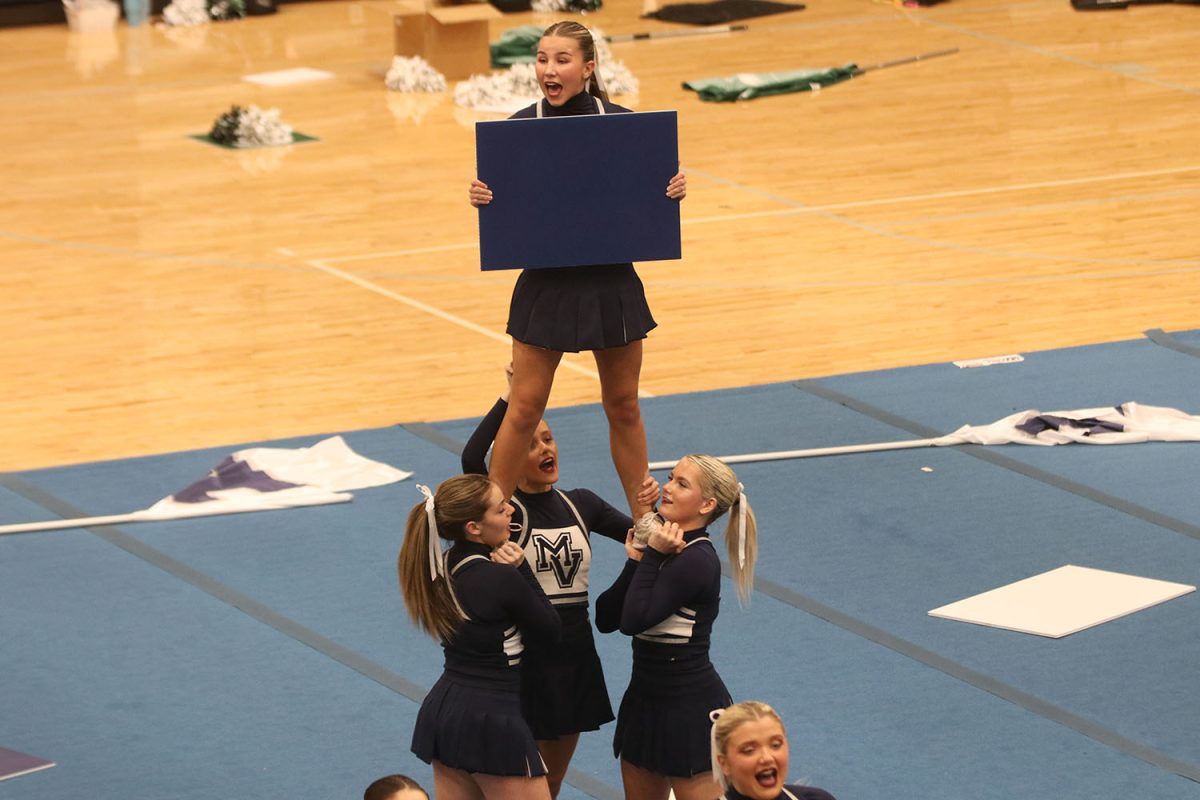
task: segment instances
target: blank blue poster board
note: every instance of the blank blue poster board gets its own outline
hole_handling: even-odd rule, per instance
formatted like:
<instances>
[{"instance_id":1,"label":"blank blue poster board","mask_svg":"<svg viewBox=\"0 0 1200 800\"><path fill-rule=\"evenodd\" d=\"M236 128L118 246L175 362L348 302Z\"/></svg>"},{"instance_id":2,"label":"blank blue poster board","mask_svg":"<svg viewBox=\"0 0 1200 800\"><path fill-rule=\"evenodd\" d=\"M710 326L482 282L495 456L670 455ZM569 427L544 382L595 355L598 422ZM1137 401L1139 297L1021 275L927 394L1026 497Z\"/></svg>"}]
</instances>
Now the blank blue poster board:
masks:
<instances>
[{"instance_id":1,"label":"blank blue poster board","mask_svg":"<svg viewBox=\"0 0 1200 800\"><path fill-rule=\"evenodd\" d=\"M674 259L681 258L679 202L665 196L668 181L678 172L677 114L667 111L489 121L476 123L477 176L493 191L492 203L479 208L481 270L574 266Z\"/></svg>"}]
</instances>

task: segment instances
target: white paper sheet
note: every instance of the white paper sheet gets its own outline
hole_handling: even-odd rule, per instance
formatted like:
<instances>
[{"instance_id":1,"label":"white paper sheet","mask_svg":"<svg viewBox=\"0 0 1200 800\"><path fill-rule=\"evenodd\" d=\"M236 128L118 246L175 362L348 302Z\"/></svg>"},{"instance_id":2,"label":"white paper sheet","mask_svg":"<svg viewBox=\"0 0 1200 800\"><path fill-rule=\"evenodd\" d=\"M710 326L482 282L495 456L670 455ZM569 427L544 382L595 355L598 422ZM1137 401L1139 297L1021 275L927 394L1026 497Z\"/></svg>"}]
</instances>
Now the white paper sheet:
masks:
<instances>
[{"instance_id":1,"label":"white paper sheet","mask_svg":"<svg viewBox=\"0 0 1200 800\"><path fill-rule=\"evenodd\" d=\"M1065 566L928 611L932 616L1056 638L1062 637L1150 607L1195 591L1194 586L1071 565Z\"/></svg>"},{"instance_id":2,"label":"white paper sheet","mask_svg":"<svg viewBox=\"0 0 1200 800\"><path fill-rule=\"evenodd\" d=\"M281 86L314 81L331 79L336 76L332 73L327 71L304 67L246 75L241 78L245 81L266 86Z\"/></svg>"}]
</instances>

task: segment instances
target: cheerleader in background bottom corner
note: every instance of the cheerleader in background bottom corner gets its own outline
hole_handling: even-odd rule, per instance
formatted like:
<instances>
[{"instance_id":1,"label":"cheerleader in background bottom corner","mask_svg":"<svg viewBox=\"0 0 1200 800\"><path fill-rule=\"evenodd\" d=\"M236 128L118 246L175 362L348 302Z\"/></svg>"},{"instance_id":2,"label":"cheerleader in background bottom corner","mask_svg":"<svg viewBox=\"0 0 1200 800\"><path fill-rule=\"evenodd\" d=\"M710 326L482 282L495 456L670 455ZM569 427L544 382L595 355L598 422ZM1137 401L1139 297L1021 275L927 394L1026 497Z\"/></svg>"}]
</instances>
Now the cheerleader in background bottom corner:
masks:
<instances>
[{"instance_id":1,"label":"cheerleader in background bottom corner","mask_svg":"<svg viewBox=\"0 0 1200 800\"><path fill-rule=\"evenodd\" d=\"M777 712L767 704L757 701L744 701L712 712L712 771L725 791L724 800L836 800L824 789L798 784L785 784L789 765L789 745L783 723Z\"/></svg>"},{"instance_id":2,"label":"cheerleader in background bottom corner","mask_svg":"<svg viewBox=\"0 0 1200 800\"><path fill-rule=\"evenodd\" d=\"M724 534L740 599L747 601L752 587L757 544L756 520L733 470L714 456L690 455L680 459L663 489L659 513L665 522L650 534L646 548L640 551L631 533L625 546L629 558L621 575L597 600L596 621L600 632L618 630L633 637L633 666L630 682L619 709L613 748L620 760L626 798L665 800L672 791L678 800L717 800L722 792L712 771L710 710L731 704L730 694L709 659L712 626L720 607L721 561L708 535L707 526L728 512L731 518Z\"/></svg>"},{"instance_id":3,"label":"cheerleader in background bottom corner","mask_svg":"<svg viewBox=\"0 0 1200 800\"><path fill-rule=\"evenodd\" d=\"M430 800L429 796L425 791L414 779L402 774L392 774L378 779L371 783L365 791L363 800Z\"/></svg>"},{"instance_id":4,"label":"cheerleader in background bottom corner","mask_svg":"<svg viewBox=\"0 0 1200 800\"><path fill-rule=\"evenodd\" d=\"M509 541L512 508L498 487L482 475L463 475L444 480L435 494L420 486L427 499L409 512L398 562L400 586L409 615L424 631L441 640L445 657L444 672L422 703L412 737L412 752L434 768L434 796L442 800L550 800L545 767L520 708L520 660L525 642L553 642L559 637L562 623L530 569L519 546ZM443 555L438 538L452 541L452 547Z\"/></svg>"}]
</instances>

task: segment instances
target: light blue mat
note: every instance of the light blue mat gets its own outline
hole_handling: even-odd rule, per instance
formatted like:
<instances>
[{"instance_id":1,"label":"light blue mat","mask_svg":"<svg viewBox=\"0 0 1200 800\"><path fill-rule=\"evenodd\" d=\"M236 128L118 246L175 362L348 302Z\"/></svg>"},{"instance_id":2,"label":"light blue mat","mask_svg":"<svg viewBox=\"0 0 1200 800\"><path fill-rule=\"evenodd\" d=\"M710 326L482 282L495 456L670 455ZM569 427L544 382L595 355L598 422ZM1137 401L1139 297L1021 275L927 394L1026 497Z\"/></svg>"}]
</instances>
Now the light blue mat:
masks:
<instances>
[{"instance_id":1,"label":"light blue mat","mask_svg":"<svg viewBox=\"0 0 1200 800\"><path fill-rule=\"evenodd\" d=\"M1192 583L1200 576L1200 541L1152 516L1200 526L1193 484L1196 445L1139 445L1105 448L1075 446L928 449L738 466L761 525L760 587L749 610L738 609L730 583L714 636L713 659L736 698L762 698L780 707L792 733L793 772L843 798L1007 798L1029 795L1071 800L1135 794L1165 800L1200 797L1200 785L1178 775L1200 765L1200 706L1191 677L1200 658L1195 594L1057 641L927 617L928 609L1068 562ZM53 758L60 766L4 783L3 797L227 797L355 798L374 777L399 770L432 786L430 769L407 753L418 698L440 673L440 648L406 621L393 567L415 482L436 483L459 469L454 447L471 432L473 419L347 433L356 451L418 473L405 483L358 492L350 505L101 529L0 537L0 669L14 690L0 722L0 745ZM1075 407L1131 400L1184 407L1200 394L1195 357L1141 340L1029 355L1023 364L967 371L941 365L646 400L644 404L652 460L698 451L727 454L912 438L912 426L944 430L1005 415L1007 406ZM188 485L235 448L217 449L0 476L0 518L3 522L132 511ZM586 485L620 504L602 411L589 405L549 412L561 448L563 487ZM583 736L563 798L621 796L610 726ZM614 707L629 680L629 639L598 636ZM607 587L624 561L617 543L596 541L592 593Z\"/></svg>"}]
</instances>

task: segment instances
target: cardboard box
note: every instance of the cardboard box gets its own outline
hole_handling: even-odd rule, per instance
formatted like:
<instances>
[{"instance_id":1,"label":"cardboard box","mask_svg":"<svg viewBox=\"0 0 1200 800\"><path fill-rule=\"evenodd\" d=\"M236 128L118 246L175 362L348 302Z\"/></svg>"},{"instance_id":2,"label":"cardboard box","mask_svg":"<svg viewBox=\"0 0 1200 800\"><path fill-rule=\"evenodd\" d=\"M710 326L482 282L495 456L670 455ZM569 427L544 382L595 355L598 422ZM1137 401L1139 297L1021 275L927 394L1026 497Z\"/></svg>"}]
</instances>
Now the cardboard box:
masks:
<instances>
[{"instance_id":1,"label":"cardboard box","mask_svg":"<svg viewBox=\"0 0 1200 800\"><path fill-rule=\"evenodd\" d=\"M470 3L459 5L443 5L426 7L422 4L415 4L395 15L395 54L403 56L421 56L449 80L463 80L474 74L490 72L489 20L501 18L501 13L488 3Z\"/></svg>"}]
</instances>

